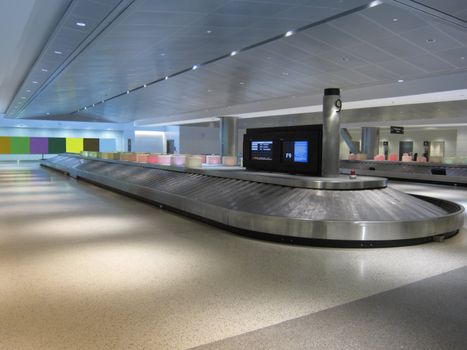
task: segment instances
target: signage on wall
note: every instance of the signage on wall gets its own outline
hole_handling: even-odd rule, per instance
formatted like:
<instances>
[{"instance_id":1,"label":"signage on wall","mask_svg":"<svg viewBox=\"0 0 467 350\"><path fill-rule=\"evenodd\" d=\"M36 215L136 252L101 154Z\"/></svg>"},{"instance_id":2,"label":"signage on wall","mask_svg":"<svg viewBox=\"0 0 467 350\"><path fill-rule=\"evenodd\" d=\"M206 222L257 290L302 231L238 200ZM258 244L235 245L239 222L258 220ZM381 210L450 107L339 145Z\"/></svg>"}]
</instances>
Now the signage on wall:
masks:
<instances>
[{"instance_id":1,"label":"signage on wall","mask_svg":"<svg viewBox=\"0 0 467 350\"><path fill-rule=\"evenodd\" d=\"M393 134L404 134L404 127L396 126L390 126L390 133Z\"/></svg>"}]
</instances>

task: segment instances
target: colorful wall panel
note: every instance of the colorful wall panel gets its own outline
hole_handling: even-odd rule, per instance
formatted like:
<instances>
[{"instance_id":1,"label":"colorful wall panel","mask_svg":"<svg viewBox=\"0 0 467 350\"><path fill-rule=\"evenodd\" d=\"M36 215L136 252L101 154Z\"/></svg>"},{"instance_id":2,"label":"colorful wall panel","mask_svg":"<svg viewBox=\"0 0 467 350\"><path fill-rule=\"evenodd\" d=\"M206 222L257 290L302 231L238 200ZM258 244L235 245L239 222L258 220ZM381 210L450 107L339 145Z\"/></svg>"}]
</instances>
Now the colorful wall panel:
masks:
<instances>
[{"instance_id":1,"label":"colorful wall panel","mask_svg":"<svg viewBox=\"0 0 467 350\"><path fill-rule=\"evenodd\" d=\"M31 137L30 140L30 154L45 154L49 153L48 148L48 141L49 139L45 137Z\"/></svg>"},{"instance_id":2,"label":"colorful wall panel","mask_svg":"<svg viewBox=\"0 0 467 350\"><path fill-rule=\"evenodd\" d=\"M13 154L29 154L30 152L30 138L28 137L11 137L11 146L10 153Z\"/></svg>"},{"instance_id":3,"label":"colorful wall panel","mask_svg":"<svg viewBox=\"0 0 467 350\"><path fill-rule=\"evenodd\" d=\"M116 150L116 140L114 139L99 139L99 151L102 152L115 152Z\"/></svg>"},{"instance_id":4,"label":"colorful wall panel","mask_svg":"<svg viewBox=\"0 0 467 350\"><path fill-rule=\"evenodd\" d=\"M66 139L64 138L49 138L48 141L48 149L49 153L53 154L64 153L66 152Z\"/></svg>"},{"instance_id":5,"label":"colorful wall panel","mask_svg":"<svg viewBox=\"0 0 467 350\"><path fill-rule=\"evenodd\" d=\"M99 139L95 138L91 138L87 139L84 139L83 144L84 151L90 151L97 152L101 151L99 145Z\"/></svg>"},{"instance_id":6,"label":"colorful wall panel","mask_svg":"<svg viewBox=\"0 0 467 350\"><path fill-rule=\"evenodd\" d=\"M0 137L0 154L10 154L11 146L11 138L9 137Z\"/></svg>"},{"instance_id":7,"label":"colorful wall panel","mask_svg":"<svg viewBox=\"0 0 467 350\"><path fill-rule=\"evenodd\" d=\"M37 137L8 137L0 136L0 154L56 154L68 152L71 153L80 153L81 151L106 152L116 152L116 139L82 138L59 138Z\"/></svg>"},{"instance_id":8,"label":"colorful wall panel","mask_svg":"<svg viewBox=\"0 0 467 350\"><path fill-rule=\"evenodd\" d=\"M84 145L83 138L67 138L66 141L66 152L71 153L79 153L83 151L84 149Z\"/></svg>"}]
</instances>

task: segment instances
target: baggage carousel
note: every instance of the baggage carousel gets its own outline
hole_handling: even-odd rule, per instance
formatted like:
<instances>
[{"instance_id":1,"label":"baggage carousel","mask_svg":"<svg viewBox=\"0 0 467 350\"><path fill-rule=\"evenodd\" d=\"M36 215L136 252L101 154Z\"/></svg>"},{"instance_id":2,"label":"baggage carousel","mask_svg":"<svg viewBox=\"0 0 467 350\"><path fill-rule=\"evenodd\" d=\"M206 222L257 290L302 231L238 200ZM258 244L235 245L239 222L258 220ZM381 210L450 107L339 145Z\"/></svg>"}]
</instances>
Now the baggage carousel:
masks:
<instances>
[{"instance_id":1,"label":"baggage carousel","mask_svg":"<svg viewBox=\"0 0 467 350\"><path fill-rule=\"evenodd\" d=\"M455 203L435 198L407 194L387 187L386 178L359 177L356 181L347 177L323 178L233 170L229 171L179 168L112 160L84 158L77 155L63 154L42 161L41 165L125 194L152 202L162 207L186 214L241 234L257 238L291 243L327 246L374 247L409 245L447 238L457 233L463 225L463 207Z\"/></svg>"}]
</instances>

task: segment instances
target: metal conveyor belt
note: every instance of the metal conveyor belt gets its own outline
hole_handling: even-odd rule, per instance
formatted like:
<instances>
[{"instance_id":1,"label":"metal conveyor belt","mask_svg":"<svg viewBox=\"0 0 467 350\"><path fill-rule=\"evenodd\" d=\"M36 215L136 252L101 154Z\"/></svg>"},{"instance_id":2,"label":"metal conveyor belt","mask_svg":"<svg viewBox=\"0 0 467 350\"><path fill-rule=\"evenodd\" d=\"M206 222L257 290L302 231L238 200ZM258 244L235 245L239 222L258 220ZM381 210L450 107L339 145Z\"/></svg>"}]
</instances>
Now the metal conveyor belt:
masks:
<instances>
[{"instance_id":1,"label":"metal conveyor belt","mask_svg":"<svg viewBox=\"0 0 467 350\"><path fill-rule=\"evenodd\" d=\"M326 190L296 187L251 181L225 176L221 177L187 171L173 171L120 161L109 162L96 159L86 159L69 155L61 155L42 161L43 165L101 185L121 191L227 227L235 231L264 238L297 243L356 246L361 247L402 245L428 241L439 235L452 236L463 224L463 207L455 203L433 198L410 195L387 187L371 189L347 190Z\"/></svg>"}]
</instances>

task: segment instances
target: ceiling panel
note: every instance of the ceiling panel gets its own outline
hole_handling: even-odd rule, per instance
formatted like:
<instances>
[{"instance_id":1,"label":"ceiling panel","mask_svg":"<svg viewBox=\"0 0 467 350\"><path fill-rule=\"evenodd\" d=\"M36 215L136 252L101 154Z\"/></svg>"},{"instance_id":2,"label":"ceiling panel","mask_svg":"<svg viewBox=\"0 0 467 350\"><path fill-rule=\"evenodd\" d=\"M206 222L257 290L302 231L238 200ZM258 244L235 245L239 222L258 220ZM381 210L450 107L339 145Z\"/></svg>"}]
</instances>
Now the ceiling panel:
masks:
<instances>
[{"instance_id":1,"label":"ceiling panel","mask_svg":"<svg viewBox=\"0 0 467 350\"><path fill-rule=\"evenodd\" d=\"M443 12L467 22L467 2L464 0L424 0L420 1L423 5L428 6L432 8Z\"/></svg>"},{"instance_id":2,"label":"ceiling panel","mask_svg":"<svg viewBox=\"0 0 467 350\"><path fill-rule=\"evenodd\" d=\"M24 118L43 116L46 110L63 117L71 113L73 119L82 115L88 118L121 122L191 113L268 100L280 97L301 96L320 93L322 89L332 86L348 89L392 83L400 79L416 79L442 74L451 74L465 69L466 42L460 41L465 33L449 24L444 24L425 13L393 5L389 3L333 18L327 22L279 39L256 46L229 58L228 53L322 19L338 14L369 2L353 0L349 1L300 0L292 1L189 1L185 0L163 1L136 0L120 15L58 75L32 99L18 116ZM66 41L67 36L80 38L79 32L64 31L58 40ZM192 70L193 66L225 55L225 57ZM128 94L124 92L144 85L148 86ZM170 79L150 84L166 76ZM182 70L187 71L175 76L171 75ZM107 102L90 106L102 100ZM52 54L50 60L59 58Z\"/></svg>"}]
</instances>

